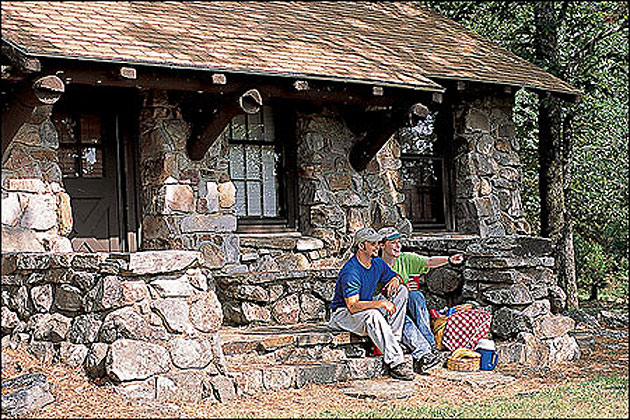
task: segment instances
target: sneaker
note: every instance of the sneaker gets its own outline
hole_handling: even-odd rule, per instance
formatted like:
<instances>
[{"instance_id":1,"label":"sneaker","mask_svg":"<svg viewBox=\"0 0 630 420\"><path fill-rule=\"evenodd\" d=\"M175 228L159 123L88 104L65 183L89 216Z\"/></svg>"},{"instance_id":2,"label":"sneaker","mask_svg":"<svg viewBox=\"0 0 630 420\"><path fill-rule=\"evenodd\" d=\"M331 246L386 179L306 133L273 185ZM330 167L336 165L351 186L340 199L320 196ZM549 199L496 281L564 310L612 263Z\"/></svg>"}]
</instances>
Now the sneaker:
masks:
<instances>
[{"instance_id":1,"label":"sneaker","mask_svg":"<svg viewBox=\"0 0 630 420\"><path fill-rule=\"evenodd\" d=\"M390 368L390 374L394 379L410 381L414 380L414 374L413 370L409 367L407 363L404 362Z\"/></svg>"},{"instance_id":2,"label":"sneaker","mask_svg":"<svg viewBox=\"0 0 630 420\"><path fill-rule=\"evenodd\" d=\"M425 373L432 369L437 367L441 365L442 359L440 355L432 353L427 353L420 359L418 364L419 366L418 373Z\"/></svg>"}]
</instances>

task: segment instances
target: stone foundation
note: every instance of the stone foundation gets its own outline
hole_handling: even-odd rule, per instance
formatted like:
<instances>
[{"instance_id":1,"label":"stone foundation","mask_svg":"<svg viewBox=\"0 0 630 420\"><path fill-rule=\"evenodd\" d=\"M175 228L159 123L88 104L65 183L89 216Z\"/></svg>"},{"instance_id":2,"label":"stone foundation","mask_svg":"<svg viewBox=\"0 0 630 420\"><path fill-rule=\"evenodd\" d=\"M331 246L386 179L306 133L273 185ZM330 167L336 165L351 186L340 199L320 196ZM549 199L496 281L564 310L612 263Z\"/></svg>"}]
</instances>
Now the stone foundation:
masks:
<instances>
[{"instance_id":1,"label":"stone foundation","mask_svg":"<svg viewBox=\"0 0 630 420\"><path fill-rule=\"evenodd\" d=\"M172 399L196 401L204 398L223 400L235 398L234 383L227 375L218 331L224 318L221 306L203 271L201 253L185 251L151 251L146 252L109 254L7 253L2 255L2 346L23 347L43 360L60 360L71 366L81 368L90 376L106 378L116 384L118 389L133 395L164 400Z\"/></svg>"}]
</instances>

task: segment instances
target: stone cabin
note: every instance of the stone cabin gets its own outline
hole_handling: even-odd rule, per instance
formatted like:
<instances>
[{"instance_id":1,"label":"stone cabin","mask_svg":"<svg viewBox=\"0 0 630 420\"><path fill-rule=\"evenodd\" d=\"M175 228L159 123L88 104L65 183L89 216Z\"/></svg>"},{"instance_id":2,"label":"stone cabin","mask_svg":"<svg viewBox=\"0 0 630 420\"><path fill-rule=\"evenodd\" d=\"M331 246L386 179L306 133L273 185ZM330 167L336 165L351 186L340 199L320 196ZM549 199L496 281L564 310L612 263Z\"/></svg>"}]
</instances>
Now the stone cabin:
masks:
<instances>
[{"instance_id":1,"label":"stone cabin","mask_svg":"<svg viewBox=\"0 0 630 420\"><path fill-rule=\"evenodd\" d=\"M338 270L351 254L352 235L359 227L393 225L409 235L403 247L430 255L466 252L464 267L435 269L423 285L431 308L472 301L493 312L492 337L500 343L501 360L541 365L579 358L571 320L558 314L567 300L554 275L554 254L549 240L532 236L521 203L522 175L512 113L516 90L523 88L574 100L580 92L561 80L423 6L401 2L32 2L2 1L2 345L26 346L41 358L60 358L148 395L167 397L178 387L203 382L208 395L229 395L230 384L220 337L221 328L318 325L326 320ZM132 367L122 361L139 354Z\"/></svg>"}]
</instances>

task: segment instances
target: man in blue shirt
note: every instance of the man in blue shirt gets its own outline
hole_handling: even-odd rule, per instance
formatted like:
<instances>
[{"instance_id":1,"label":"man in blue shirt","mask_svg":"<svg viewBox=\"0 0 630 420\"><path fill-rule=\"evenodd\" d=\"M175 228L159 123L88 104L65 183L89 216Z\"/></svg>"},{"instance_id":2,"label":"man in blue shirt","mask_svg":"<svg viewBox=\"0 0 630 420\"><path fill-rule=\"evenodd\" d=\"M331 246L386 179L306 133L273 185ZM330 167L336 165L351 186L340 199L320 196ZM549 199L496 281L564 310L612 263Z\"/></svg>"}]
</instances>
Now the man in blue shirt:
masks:
<instances>
[{"instance_id":1,"label":"man in blue shirt","mask_svg":"<svg viewBox=\"0 0 630 420\"><path fill-rule=\"evenodd\" d=\"M405 317L408 294L407 288L401 285L400 278L378 255L381 237L373 228L363 228L356 232L354 239L355 255L342 267L336 282L335 293L331 306L332 315L328 325L332 328L343 329L361 336L369 336L381 352L393 378L404 380L413 380L414 373L411 367L405 362L402 348L400 344ZM373 296L378 283L384 283L382 295Z\"/></svg>"}]
</instances>

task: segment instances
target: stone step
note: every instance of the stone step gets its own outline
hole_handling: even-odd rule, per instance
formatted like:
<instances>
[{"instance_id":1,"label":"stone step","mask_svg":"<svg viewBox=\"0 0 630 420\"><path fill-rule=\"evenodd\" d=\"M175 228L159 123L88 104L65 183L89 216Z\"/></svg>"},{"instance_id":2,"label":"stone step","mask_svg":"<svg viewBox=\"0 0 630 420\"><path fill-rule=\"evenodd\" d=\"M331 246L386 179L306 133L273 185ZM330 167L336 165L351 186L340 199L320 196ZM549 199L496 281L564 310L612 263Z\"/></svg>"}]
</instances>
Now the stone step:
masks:
<instances>
[{"instance_id":1,"label":"stone step","mask_svg":"<svg viewBox=\"0 0 630 420\"><path fill-rule=\"evenodd\" d=\"M263 362L269 361L280 362L300 360L337 360L341 358L365 356L371 342L368 337L362 337L343 331L330 329L325 323L313 323L311 324L298 324L286 326L242 327L223 327L219 333L221 339L223 352L227 359L231 358L239 360L244 357Z\"/></svg>"},{"instance_id":2,"label":"stone step","mask_svg":"<svg viewBox=\"0 0 630 420\"><path fill-rule=\"evenodd\" d=\"M291 388L300 388L308 384L324 384L380 377L386 373L386 367L381 356L373 357L368 355L371 345L369 338L357 336L348 332L330 329L327 324L302 324L286 326L250 327L223 327L219 333L229 374L234 377L238 395L251 395L263 392Z\"/></svg>"}]
</instances>

